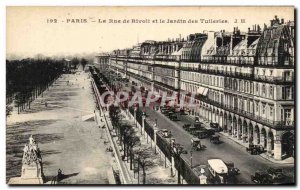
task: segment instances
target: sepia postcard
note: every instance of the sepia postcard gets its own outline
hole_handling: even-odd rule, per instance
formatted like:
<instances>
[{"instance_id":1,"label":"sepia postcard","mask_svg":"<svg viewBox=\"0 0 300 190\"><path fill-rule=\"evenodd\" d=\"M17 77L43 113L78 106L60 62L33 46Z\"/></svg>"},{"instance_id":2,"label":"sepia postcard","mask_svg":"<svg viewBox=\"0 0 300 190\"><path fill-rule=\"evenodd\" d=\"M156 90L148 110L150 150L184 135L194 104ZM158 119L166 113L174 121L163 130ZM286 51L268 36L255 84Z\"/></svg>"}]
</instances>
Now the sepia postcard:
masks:
<instances>
[{"instance_id":1,"label":"sepia postcard","mask_svg":"<svg viewBox=\"0 0 300 190\"><path fill-rule=\"evenodd\" d=\"M131 7L95 6L78 7L58 6L7 6L6 11L6 183L10 185L191 185L199 186L268 185L296 185L295 145L295 8L291 6L168 6Z\"/></svg>"}]
</instances>

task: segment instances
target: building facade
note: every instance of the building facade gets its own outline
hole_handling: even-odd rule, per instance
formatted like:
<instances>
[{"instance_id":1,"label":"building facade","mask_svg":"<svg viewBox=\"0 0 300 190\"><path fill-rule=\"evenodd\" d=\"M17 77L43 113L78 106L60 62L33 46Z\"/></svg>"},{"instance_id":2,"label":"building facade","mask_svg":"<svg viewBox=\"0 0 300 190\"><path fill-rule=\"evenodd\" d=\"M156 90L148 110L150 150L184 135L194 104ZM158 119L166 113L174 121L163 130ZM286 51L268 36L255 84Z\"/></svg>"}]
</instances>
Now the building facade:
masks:
<instances>
[{"instance_id":1,"label":"building facade","mask_svg":"<svg viewBox=\"0 0 300 190\"><path fill-rule=\"evenodd\" d=\"M176 92L178 101L181 97L187 101L193 101L198 105L191 110L191 114L201 116L211 122L217 122L223 129L227 133L237 140L246 144L251 143L258 145L262 145L270 156L277 160L281 160L294 155L294 116L295 104L294 48L295 44L294 35L294 22L281 20L275 17L267 28L266 24L262 29L259 25L255 25L246 32L241 32L236 26L231 33L223 30L217 32L208 31L189 35L186 39L179 39L158 42L154 41L146 41L130 49L114 51L110 56L106 66L111 70L120 73L125 77L148 89L159 93L166 92L170 94ZM197 94L194 98L190 94Z\"/></svg>"}]
</instances>

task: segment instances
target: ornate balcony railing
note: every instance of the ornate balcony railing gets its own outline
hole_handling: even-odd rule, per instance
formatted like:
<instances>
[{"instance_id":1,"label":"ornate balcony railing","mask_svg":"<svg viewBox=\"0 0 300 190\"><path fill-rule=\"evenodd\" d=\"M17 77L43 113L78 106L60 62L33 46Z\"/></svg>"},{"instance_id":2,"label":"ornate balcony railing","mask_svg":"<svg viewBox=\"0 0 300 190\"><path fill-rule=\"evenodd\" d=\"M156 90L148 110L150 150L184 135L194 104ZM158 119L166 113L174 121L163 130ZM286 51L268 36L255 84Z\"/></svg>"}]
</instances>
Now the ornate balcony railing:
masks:
<instances>
[{"instance_id":1,"label":"ornate balcony railing","mask_svg":"<svg viewBox=\"0 0 300 190\"><path fill-rule=\"evenodd\" d=\"M177 59L176 55L156 55L155 58L155 60L164 61L176 61L176 57Z\"/></svg>"},{"instance_id":2,"label":"ornate balcony railing","mask_svg":"<svg viewBox=\"0 0 300 190\"><path fill-rule=\"evenodd\" d=\"M265 81L274 82L294 82L294 77L292 76L284 77L286 76L271 76L259 75L255 75L255 77L253 78Z\"/></svg>"},{"instance_id":3,"label":"ornate balcony railing","mask_svg":"<svg viewBox=\"0 0 300 190\"><path fill-rule=\"evenodd\" d=\"M256 115L252 112L249 112L234 106L224 104L207 98L207 97L196 95L195 98L201 101L220 108L225 110L236 114L247 118L261 124L268 126L272 128L288 128L294 127L294 121L276 121L269 119Z\"/></svg>"}]
</instances>

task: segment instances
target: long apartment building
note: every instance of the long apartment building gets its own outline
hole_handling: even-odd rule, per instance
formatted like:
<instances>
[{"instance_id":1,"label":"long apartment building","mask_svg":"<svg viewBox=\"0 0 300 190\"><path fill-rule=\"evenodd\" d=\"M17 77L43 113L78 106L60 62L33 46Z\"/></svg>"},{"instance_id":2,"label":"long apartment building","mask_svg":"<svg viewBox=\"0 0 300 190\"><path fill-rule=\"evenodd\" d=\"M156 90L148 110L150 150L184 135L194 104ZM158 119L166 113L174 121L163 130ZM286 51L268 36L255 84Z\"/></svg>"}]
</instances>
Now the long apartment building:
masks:
<instances>
[{"instance_id":1,"label":"long apartment building","mask_svg":"<svg viewBox=\"0 0 300 190\"><path fill-rule=\"evenodd\" d=\"M111 53L105 67L135 82L149 90L156 91L157 93L168 92L169 94L176 93L179 99L183 97L185 101L195 100L197 106L192 108L191 114L203 117L209 121L219 123L223 130L237 140L246 143L252 143L256 145L262 145L274 159L281 160L294 155L294 119L295 103L294 48L295 43L294 36L294 22L281 20L275 17L268 26L264 24L263 28L256 24L243 33L236 27L230 32L222 30L218 32L206 31L202 33L191 34L185 39L179 38L175 40L161 41L146 41L135 46L131 49L116 50ZM103 57L99 56L100 62Z\"/></svg>"}]
</instances>

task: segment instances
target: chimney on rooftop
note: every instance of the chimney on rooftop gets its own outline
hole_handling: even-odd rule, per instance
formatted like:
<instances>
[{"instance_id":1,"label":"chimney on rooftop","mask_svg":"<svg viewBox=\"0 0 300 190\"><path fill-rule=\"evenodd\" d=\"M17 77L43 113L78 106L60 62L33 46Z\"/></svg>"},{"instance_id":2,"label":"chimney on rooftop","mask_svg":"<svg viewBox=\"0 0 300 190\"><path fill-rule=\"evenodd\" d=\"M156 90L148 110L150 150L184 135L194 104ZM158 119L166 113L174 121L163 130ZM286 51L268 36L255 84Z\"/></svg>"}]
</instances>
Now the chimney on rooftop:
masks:
<instances>
[{"instance_id":1,"label":"chimney on rooftop","mask_svg":"<svg viewBox=\"0 0 300 190\"><path fill-rule=\"evenodd\" d=\"M281 24L284 24L284 19L282 17L281 22Z\"/></svg>"},{"instance_id":2,"label":"chimney on rooftop","mask_svg":"<svg viewBox=\"0 0 300 190\"><path fill-rule=\"evenodd\" d=\"M258 24L257 26L257 31L260 32L261 30L260 26Z\"/></svg>"}]
</instances>

